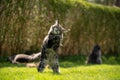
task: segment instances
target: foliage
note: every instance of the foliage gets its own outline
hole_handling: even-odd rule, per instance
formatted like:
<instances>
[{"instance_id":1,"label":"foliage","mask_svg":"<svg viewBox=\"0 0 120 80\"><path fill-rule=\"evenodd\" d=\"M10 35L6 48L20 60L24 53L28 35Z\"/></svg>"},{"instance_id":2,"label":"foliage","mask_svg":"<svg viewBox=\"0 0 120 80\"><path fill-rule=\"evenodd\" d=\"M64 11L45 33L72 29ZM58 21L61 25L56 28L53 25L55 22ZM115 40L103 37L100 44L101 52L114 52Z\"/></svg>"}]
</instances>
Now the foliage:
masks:
<instances>
[{"instance_id":1,"label":"foliage","mask_svg":"<svg viewBox=\"0 0 120 80\"><path fill-rule=\"evenodd\" d=\"M54 22L57 19L61 20L60 21L61 25L67 29L71 29L70 32L66 33L64 39L63 43L64 45L61 49L60 54L63 55L84 54L89 54L94 44L99 44L102 48L103 53L113 53L117 54L120 53L120 35L120 23L119 25L120 19L120 9L118 8L109 7L98 5L93 4L86 2L83 0L37 0L33 1L29 0L1 0L0 3L1 10L0 11L0 19L1 17L0 26L0 56L5 56L22 53L27 53L32 54L30 53L41 51L41 48L42 42L50 27Z\"/></svg>"}]
</instances>

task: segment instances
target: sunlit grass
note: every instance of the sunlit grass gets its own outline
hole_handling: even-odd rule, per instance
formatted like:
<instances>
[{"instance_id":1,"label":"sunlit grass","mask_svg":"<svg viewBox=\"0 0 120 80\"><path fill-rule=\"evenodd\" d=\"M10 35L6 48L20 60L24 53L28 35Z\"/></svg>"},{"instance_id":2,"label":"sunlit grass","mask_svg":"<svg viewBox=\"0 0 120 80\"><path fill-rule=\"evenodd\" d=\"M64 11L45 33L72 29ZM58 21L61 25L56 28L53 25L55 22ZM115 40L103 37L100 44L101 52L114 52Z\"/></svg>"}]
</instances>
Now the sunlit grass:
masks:
<instances>
[{"instance_id":1,"label":"sunlit grass","mask_svg":"<svg viewBox=\"0 0 120 80\"><path fill-rule=\"evenodd\" d=\"M12 63L6 62L4 59L0 64L0 80L120 80L120 68L119 57L111 56L102 56L103 64L101 65L86 65L85 62L86 56L76 55L78 56L72 56L60 57L60 74L57 74L53 73L51 69L46 68L44 72L42 73L37 72L37 68L30 68L26 67L23 65L22 64L20 65L10 64Z\"/></svg>"},{"instance_id":2,"label":"sunlit grass","mask_svg":"<svg viewBox=\"0 0 120 80\"><path fill-rule=\"evenodd\" d=\"M55 74L49 69L47 67L43 73L38 73L36 68L31 68L25 67L21 65L17 66L11 66L13 65L9 63L5 63L3 64L8 66L6 66L2 67L2 64L0 64L1 68L0 69L0 80L119 80L120 78L120 66L118 65L109 65L105 64L99 65L78 65L72 62L66 61L65 62L61 62L61 64L59 65L61 65L60 69L61 73L59 74ZM9 66L7 64L11 65Z\"/></svg>"}]
</instances>

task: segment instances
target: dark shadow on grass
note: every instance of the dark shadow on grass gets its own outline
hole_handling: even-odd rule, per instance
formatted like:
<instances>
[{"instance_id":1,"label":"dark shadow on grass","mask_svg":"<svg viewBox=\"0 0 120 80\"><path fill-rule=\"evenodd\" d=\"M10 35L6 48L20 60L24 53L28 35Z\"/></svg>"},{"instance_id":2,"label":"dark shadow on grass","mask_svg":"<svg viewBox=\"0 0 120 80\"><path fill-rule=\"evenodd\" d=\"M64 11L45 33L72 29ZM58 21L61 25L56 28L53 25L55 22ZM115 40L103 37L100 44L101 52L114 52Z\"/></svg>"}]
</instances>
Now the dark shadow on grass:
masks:
<instances>
[{"instance_id":1,"label":"dark shadow on grass","mask_svg":"<svg viewBox=\"0 0 120 80\"><path fill-rule=\"evenodd\" d=\"M85 64L86 58L86 56L82 55L74 55L72 56L63 56L65 57L61 56L59 58L60 67L67 68L71 67L84 66L91 66L96 64ZM112 65L120 65L120 56L116 56L118 57L114 56L110 55L112 56L109 55L105 55L103 56L102 57L102 61L103 63L101 64ZM9 62L5 61L7 60L2 60L0 63L0 68L5 67L24 67L27 65L23 64L13 64Z\"/></svg>"},{"instance_id":2,"label":"dark shadow on grass","mask_svg":"<svg viewBox=\"0 0 120 80\"><path fill-rule=\"evenodd\" d=\"M85 64L85 61L86 61L86 56L83 55L67 56L66 57L60 57L60 67L63 67L63 68L69 68L69 67L77 67L77 66L93 66L93 65L99 65L99 64ZM103 63L102 64L106 64L106 65L120 65L120 57L116 57L116 56L108 56L108 55L104 55L104 56L102 56L102 61ZM101 64L100 65L101 65Z\"/></svg>"},{"instance_id":3,"label":"dark shadow on grass","mask_svg":"<svg viewBox=\"0 0 120 80\"><path fill-rule=\"evenodd\" d=\"M86 57L82 55L76 55L72 56L66 56L62 57L64 56L60 57L60 67L68 68L71 67L81 66L85 65L85 61Z\"/></svg>"},{"instance_id":4,"label":"dark shadow on grass","mask_svg":"<svg viewBox=\"0 0 120 80\"><path fill-rule=\"evenodd\" d=\"M67 63L62 62L60 63L60 67L67 68L80 66L90 66L101 65L105 64L108 65L120 65L120 64L116 63L112 64L114 63L110 64L110 63L96 64L86 64L82 62L81 63L79 62L68 62L67 60Z\"/></svg>"},{"instance_id":5,"label":"dark shadow on grass","mask_svg":"<svg viewBox=\"0 0 120 80\"><path fill-rule=\"evenodd\" d=\"M22 64L12 64L12 63L8 61L8 57L3 57L1 58L0 59L0 68L7 67L24 67L26 65Z\"/></svg>"},{"instance_id":6,"label":"dark shadow on grass","mask_svg":"<svg viewBox=\"0 0 120 80\"><path fill-rule=\"evenodd\" d=\"M7 67L26 67L28 63L29 64L36 63L37 61L26 63L24 63L14 64L9 61L8 61L6 57L4 57L0 59L0 68ZM34 65L33 67L35 67ZM28 65L28 67L29 67L29 66Z\"/></svg>"},{"instance_id":7,"label":"dark shadow on grass","mask_svg":"<svg viewBox=\"0 0 120 80\"><path fill-rule=\"evenodd\" d=\"M9 62L1 62L0 64L0 68L7 67L25 67L25 64L13 64Z\"/></svg>"}]
</instances>

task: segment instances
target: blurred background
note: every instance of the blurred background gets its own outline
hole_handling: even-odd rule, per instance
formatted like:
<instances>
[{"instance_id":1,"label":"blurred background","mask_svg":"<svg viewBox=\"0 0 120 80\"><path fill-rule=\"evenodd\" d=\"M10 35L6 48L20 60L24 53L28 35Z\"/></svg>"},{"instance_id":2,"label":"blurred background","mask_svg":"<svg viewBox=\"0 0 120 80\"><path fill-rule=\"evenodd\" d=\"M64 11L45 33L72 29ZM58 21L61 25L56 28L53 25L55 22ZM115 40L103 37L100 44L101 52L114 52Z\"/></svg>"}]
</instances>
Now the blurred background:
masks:
<instances>
[{"instance_id":1,"label":"blurred background","mask_svg":"<svg viewBox=\"0 0 120 80\"><path fill-rule=\"evenodd\" d=\"M56 19L59 19L61 25L65 28L70 30L69 32L64 34L63 47L60 47L59 54L63 56L74 55L88 55L91 51L93 47L95 44L99 44L101 47L103 54L107 54L120 55L120 4L120 0L0 0L0 57L23 53L30 54L34 53L39 52L41 51L41 47L44 37L46 36L51 25L53 25Z\"/></svg>"}]
</instances>

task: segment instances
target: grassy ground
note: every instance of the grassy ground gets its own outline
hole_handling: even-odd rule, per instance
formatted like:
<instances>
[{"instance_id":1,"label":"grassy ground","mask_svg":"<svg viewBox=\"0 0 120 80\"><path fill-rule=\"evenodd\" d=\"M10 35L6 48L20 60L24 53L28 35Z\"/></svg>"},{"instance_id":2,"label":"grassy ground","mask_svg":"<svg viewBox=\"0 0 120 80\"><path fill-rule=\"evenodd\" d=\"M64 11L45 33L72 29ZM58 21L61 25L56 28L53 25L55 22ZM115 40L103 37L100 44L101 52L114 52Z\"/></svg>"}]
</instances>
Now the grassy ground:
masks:
<instances>
[{"instance_id":1,"label":"grassy ground","mask_svg":"<svg viewBox=\"0 0 120 80\"><path fill-rule=\"evenodd\" d=\"M26 67L23 65L14 65L10 63L6 62L4 62L0 63L0 80L120 80L120 65L118 64L107 64L105 63L101 65L85 65L84 62L85 58L79 58L78 56L74 56L74 58L70 57L60 58L60 67L61 65L60 69L61 73L60 74L56 74L52 72L53 71L47 68L45 70L43 73L38 73L36 68L30 68Z\"/></svg>"}]
</instances>

